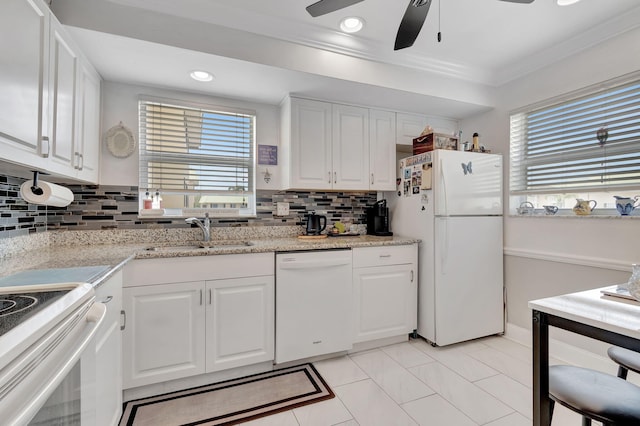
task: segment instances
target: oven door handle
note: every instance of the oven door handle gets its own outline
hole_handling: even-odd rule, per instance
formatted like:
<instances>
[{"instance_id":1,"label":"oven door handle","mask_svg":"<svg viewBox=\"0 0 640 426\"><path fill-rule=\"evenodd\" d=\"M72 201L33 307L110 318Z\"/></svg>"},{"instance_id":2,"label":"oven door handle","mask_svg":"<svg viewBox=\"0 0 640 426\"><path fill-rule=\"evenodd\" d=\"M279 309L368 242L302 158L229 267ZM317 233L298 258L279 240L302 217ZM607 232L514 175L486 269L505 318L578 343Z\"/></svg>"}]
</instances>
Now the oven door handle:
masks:
<instances>
[{"instance_id":1,"label":"oven door handle","mask_svg":"<svg viewBox=\"0 0 640 426\"><path fill-rule=\"evenodd\" d=\"M89 308L84 318L85 324L84 329L71 347L73 348L65 357L64 363L56 370L55 374L39 387L38 392L34 395L26 406L15 414L13 421L8 423L17 425L28 423L38 412L53 392L69 373L80 358L101 325L106 315L106 305L96 302Z\"/></svg>"}]
</instances>

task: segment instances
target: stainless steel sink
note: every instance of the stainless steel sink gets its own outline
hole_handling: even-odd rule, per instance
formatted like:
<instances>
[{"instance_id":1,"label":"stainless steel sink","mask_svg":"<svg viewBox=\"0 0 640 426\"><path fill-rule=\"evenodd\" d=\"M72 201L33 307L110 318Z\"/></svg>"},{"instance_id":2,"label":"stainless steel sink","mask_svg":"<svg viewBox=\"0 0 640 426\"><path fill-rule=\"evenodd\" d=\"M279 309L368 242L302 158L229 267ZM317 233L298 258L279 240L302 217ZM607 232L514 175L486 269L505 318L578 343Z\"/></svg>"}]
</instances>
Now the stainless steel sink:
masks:
<instances>
[{"instance_id":1,"label":"stainless steel sink","mask_svg":"<svg viewBox=\"0 0 640 426\"><path fill-rule=\"evenodd\" d=\"M158 251L162 252L171 251L185 251L200 250L205 251L211 249L227 249L248 247L253 245L252 241L234 240L219 240L217 241L201 242L192 244L178 245L156 246L146 248L147 251Z\"/></svg>"},{"instance_id":2,"label":"stainless steel sink","mask_svg":"<svg viewBox=\"0 0 640 426\"><path fill-rule=\"evenodd\" d=\"M155 246L146 248L147 251L176 251L197 250L206 250L208 247L202 247L199 245L175 245L171 246Z\"/></svg>"},{"instance_id":3,"label":"stainless steel sink","mask_svg":"<svg viewBox=\"0 0 640 426\"><path fill-rule=\"evenodd\" d=\"M254 245L251 241L235 240L219 240L215 241L205 242L201 243L201 246L205 246L211 248L227 248L246 247Z\"/></svg>"}]
</instances>

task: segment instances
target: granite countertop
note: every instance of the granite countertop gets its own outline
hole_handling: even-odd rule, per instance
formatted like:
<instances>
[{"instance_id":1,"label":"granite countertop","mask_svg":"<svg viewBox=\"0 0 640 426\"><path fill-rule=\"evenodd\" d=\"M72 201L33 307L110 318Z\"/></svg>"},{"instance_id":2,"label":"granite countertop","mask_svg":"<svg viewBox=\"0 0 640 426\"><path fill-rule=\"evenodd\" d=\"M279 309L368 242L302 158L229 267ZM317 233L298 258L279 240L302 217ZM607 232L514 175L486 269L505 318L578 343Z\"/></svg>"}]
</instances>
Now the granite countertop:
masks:
<instances>
[{"instance_id":1,"label":"granite countertop","mask_svg":"<svg viewBox=\"0 0 640 426\"><path fill-rule=\"evenodd\" d=\"M364 247L414 244L420 241L416 239L393 237L381 237L366 235L361 236L329 237L322 239L313 239L309 240L296 238L237 240L235 242L241 243L247 241L250 245L246 246L240 245L235 245L233 240L226 240L217 245L214 240L211 247L203 248L194 248L190 245L184 248L174 245L163 246L162 244L148 246L154 248L158 246L159 250L138 250L135 254L136 259L167 257L201 256L206 255L231 254L298 251ZM197 241L188 244L198 245Z\"/></svg>"},{"instance_id":2,"label":"granite countertop","mask_svg":"<svg viewBox=\"0 0 640 426\"><path fill-rule=\"evenodd\" d=\"M25 271L54 269L50 273L55 275L55 269L63 269L96 266L108 266L105 273L92 278L94 284L101 283L131 260L157 258L272 252L313 250L414 244L420 241L416 239L395 237L360 236L328 237L323 239L305 240L294 237L272 238L249 238L240 240L224 239L222 245L203 248L197 247L198 240L189 240L158 242L146 242L138 243L114 241L104 244L70 243L58 244L53 240L49 245L0 259L0 277L4 277ZM250 245L239 245L234 243L249 241ZM158 250L148 250L158 247L162 248Z\"/></svg>"}]
</instances>

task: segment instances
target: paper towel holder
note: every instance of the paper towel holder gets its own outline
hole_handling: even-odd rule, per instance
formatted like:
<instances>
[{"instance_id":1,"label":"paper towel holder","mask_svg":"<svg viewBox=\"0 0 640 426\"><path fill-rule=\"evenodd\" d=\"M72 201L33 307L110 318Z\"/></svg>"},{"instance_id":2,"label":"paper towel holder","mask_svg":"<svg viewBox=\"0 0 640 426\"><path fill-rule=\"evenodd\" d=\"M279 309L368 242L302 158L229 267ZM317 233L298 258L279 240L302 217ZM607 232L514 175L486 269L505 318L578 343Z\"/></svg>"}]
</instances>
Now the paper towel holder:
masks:
<instances>
[{"instance_id":1,"label":"paper towel holder","mask_svg":"<svg viewBox=\"0 0 640 426\"><path fill-rule=\"evenodd\" d=\"M33 171L33 180L31 188L30 188L33 194L37 195L41 195L45 192L39 187L38 186L38 176L40 172L38 171Z\"/></svg>"}]
</instances>

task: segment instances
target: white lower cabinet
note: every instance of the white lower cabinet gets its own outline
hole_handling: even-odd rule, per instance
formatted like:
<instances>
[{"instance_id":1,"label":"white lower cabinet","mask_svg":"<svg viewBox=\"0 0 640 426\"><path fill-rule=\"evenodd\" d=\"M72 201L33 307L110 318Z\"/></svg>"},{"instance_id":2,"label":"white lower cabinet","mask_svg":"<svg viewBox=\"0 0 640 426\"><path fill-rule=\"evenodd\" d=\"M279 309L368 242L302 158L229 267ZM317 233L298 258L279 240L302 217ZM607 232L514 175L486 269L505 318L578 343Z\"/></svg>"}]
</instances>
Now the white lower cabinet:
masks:
<instances>
[{"instance_id":1,"label":"white lower cabinet","mask_svg":"<svg viewBox=\"0 0 640 426\"><path fill-rule=\"evenodd\" d=\"M417 245L355 248L353 252L353 285L354 290L353 307L355 327L354 343L358 343L378 339L403 335L413 332L417 326Z\"/></svg>"},{"instance_id":2,"label":"white lower cabinet","mask_svg":"<svg viewBox=\"0 0 640 426\"><path fill-rule=\"evenodd\" d=\"M125 389L273 360L274 354L274 276L273 253L210 256L164 259L135 260L125 270L124 309L126 316L123 353ZM182 282L166 282L179 277L191 280ZM251 270L247 272L247 265L251 265Z\"/></svg>"},{"instance_id":3,"label":"white lower cabinet","mask_svg":"<svg viewBox=\"0 0 640 426\"><path fill-rule=\"evenodd\" d=\"M260 276L256 277L210 281L206 282L208 297L206 320L206 372L217 371L272 360L274 356L274 276Z\"/></svg>"},{"instance_id":4,"label":"white lower cabinet","mask_svg":"<svg viewBox=\"0 0 640 426\"><path fill-rule=\"evenodd\" d=\"M106 316L96 336L96 413L95 426L113 426L118 424L122 411L122 342L121 321L122 299L122 271L118 271L96 290L96 301L106 304L107 309Z\"/></svg>"},{"instance_id":5,"label":"white lower cabinet","mask_svg":"<svg viewBox=\"0 0 640 426\"><path fill-rule=\"evenodd\" d=\"M203 303L204 281L198 281L124 288L124 309L126 316L124 335L124 389L204 373L205 369L204 349L205 345L205 307Z\"/></svg>"}]
</instances>

